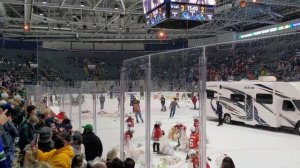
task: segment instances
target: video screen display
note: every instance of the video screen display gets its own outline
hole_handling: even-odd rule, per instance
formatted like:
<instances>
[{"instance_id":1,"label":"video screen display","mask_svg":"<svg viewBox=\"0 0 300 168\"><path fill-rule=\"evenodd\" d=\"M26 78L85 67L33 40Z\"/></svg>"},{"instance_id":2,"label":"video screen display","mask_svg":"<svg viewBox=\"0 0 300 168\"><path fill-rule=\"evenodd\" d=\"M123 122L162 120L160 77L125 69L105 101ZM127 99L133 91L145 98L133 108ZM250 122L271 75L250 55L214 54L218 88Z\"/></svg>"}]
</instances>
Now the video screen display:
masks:
<instances>
[{"instance_id":1,"label":"video screen display","mask_svg":"<svg viewBox=\"0 0 300 168\"><path fill-rule=\"evenodd\" d=\"M171 2L185 3L194 4L211 5L215 6L216 4L216 0L171 0Z\"/></svg>"},{"instance_id":2,"label":"video screen display","mask_svg":"<svg viewBox=\"0 0 300 168\"><path fill-rule=\"evenodd\" d=\"M143 3L144 13L146 13L162 4L163 2L164 4L164 0L143 0Z\"/></svg>"},{"instance_id":3,"label":"video screen display","mask_svg":"<svg viewBox=\"0 0 300 168\"><path fill-rule=\"evenodd\" d=\"M147 13L146 20L147 24L152 26L157 24L164 20L165 18L166 20L166 5L162 5L164 6L159 7L152 11L148 14Z\"/></svg>"},{"instance_id":4,"label":"video screen display","mask_svg":"<svg viewBox=\"0 0 300 168\"><path fill-rule=\"evenodd\" d=\"M170 8L170 18L173 19L185 20L202 21L211 21L214 13L214 7L210 6L201 5L189 4L185 4L171 3Z\"/></svg>"}]
</instances>

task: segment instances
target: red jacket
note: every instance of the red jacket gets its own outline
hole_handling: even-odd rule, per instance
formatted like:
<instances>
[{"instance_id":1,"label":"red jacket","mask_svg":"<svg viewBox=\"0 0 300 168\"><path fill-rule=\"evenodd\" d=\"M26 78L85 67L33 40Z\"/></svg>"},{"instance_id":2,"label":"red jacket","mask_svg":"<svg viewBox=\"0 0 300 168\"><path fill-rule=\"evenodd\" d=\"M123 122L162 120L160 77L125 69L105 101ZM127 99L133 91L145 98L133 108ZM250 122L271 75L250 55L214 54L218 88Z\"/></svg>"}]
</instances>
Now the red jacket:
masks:
<instances>
[{"instance_id":1,"label":"red jacket","mask_svg":"<svg viewBox=\"0 0 300 168\"><path fill-rule=\"evenodd\" d=\"M195 96L193 96L192 99L193 104L196 104L197 101L197 97Z\"/></svg>"},{"instance_id":2,"label":"red jacket","mask_svg":"<svg viewBox=\"0 0 300 168\"><path fill-rule=\"evenodd\" d=\"M134 127L134 119L133 118L129 118L129 116L126 120L127 126L130 127Z\"/></svg>"},{"instance_id":3,"label":"red jacket","mask_svg":"<svg viewBox=\"0 0 300 168\"><path fill-rule=\"evenodd\" d=\"M190 149L194 149L197 150L198 149L199 139L199 134L195 132L196 133L191 133L189 140L189 147Z\"/></svg>"},{"instance_id":4,"label":"red jacket","mask_svg":"<svg viewBox=\"0 0 300 168\"><path fill-rule=\"evenodd\" d=\"M162 131L160 127L160 126L155 124L152 134L152 139L155 141L159 141L159 140L162 136Z\"/></svg>"}]
</instances>

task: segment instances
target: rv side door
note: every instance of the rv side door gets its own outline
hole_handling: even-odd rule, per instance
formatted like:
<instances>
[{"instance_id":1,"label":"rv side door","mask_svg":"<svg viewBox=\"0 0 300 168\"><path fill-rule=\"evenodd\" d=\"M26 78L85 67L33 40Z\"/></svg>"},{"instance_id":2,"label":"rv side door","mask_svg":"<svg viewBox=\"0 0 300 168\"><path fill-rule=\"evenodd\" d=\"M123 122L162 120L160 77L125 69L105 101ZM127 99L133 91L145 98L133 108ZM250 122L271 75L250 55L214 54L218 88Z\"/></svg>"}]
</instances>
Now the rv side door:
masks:
<instances>
[{"instance_id":1,"label":"rv side door","mask_svg":"<svg viewBox=\"0 0 300 168\"><path fill-rule=\"evenodd\" d=\"M281 126L294 127L293 123L290 121L293 121L296 117L297 119L296 109L294 105L291 100L284 100L282 101L281 114L279 115L280 117L281 122Z\"/></svg>"}]
</instances>

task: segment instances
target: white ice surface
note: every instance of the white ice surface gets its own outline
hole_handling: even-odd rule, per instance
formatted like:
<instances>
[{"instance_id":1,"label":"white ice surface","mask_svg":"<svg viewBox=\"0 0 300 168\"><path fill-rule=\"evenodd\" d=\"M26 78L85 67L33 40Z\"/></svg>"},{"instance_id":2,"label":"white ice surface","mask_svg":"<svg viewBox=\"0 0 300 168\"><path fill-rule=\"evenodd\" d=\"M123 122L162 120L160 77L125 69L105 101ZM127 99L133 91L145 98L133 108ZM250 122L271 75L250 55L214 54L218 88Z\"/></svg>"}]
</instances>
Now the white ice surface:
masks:
<instances>
[{"instance_id":1,"label":"white ice surface","mask_svg":"<svg viewBox=\"0 0 300 168\"><path fill-rule=\"evenodd\" d=\"M221 153L225 153L232 158L237 168L300 168L300 136L286 133L276 132L253 128L235 125L225 125L218 127L217 122L211 121L207 121L207 131L209 142L207 146L207 155L213 160L209 163L212 168L217 168L215 160ZM181 108L177 110L174 119L169 119L169 111L165 112L160 112L160 101L153 99L151 105L151 125L153 125L156 120L162 121L162 129L167 133L169 129L179 121L183 122L189 129L193 123L192 117L196 115L198 111L191 109L192 105L189 101L180 101L179 104ZM103 156L105 157L107 152L114 147L119 146L120 142L120 122L119 118L104 117L97 114L97 135L101 138L104 148ZM85 101L82 107L82 111L89 110L89 113L81 114L81 126L88 123L93 124L93 116L92 95L85 95ZM144 124L136 124L134 136L131 143L136 147L140 145L142 146L138 149L144 150L145 131ZM79 128L78 120L79 116L78 114L79 108L76 106L65 105L64 109L72 120L75 129ZM106 99L104 111L110 113L118 112L117 99L111 99L106 95ZM180 152L176 152L175 155L180 157L182 162L174 166L166 166L169 168L187 168L189 167L185 160L186 153ZM152 156L152 163L155 165L160 162L161 156L154 154ZM129 100L126 98L125 111L130 112ZM144 116L145 103L141 99L141 108ZM98 112L100 111L99 100L98 98L96 107ZM166 103L167 107L170 103L169 99ZM141 167L139 160L138 163L137 168ZM172 145L177 145L173 141Z\"/></svg>"}]
</instances>

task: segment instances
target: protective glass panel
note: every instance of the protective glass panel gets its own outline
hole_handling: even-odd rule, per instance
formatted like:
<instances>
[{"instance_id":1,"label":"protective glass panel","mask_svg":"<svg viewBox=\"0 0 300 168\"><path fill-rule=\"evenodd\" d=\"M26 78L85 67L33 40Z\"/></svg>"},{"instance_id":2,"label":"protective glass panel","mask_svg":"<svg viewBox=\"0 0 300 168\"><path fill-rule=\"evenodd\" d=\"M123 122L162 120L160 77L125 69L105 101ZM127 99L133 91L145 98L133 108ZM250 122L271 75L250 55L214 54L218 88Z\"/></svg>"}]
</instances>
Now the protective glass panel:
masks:
<instances>
[{"instance_id":1,"label":"protective glass panel","mask_svg":"<svg viewBox=\"0 0 300 168\"><path fill-rule=\"evenodd\" d=\"M200 59L203 55L203 48L193 48L191 49L187 49L160 53L151 55L151 120L150 118L151 124L151 164L155 167L187 167L199 166L199 153L202 152L198 150L200 146L199 135L200 131L199 122L200 124L199 110L200 90L199 86L200 78Z\"/></svg>"},{"instance_id":2,"label":"protective glass panel","mask_svg":"<svg viewBox=\"0 0 300 168\"><path fill-rule=\"evenodd\" d=\"M146 111L145 104L146 100L144 91L147 74L147 68L149 61L149 57L145 56L124 61L123 65L124 67L122 73L124 73L123 85L124 101L124 123L123 127L124 143L124 147L125 157L130 157L136 160L136 167L147 167L145 162L145 145L146 129L145 125L147 121L145 117Z\"/></svg>"}]
</instances>

